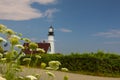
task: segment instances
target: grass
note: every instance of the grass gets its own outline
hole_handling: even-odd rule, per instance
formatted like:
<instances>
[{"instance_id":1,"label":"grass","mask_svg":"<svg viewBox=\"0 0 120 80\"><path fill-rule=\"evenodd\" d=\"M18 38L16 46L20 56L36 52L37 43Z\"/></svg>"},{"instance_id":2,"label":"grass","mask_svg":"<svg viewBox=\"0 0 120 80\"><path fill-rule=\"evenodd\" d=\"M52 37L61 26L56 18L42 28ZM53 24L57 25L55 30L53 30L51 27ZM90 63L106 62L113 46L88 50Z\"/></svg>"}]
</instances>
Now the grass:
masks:
<instances>
[{"instance_id":1,"label":"grass","mask_svg":"<svg viewBox=\"0 0 120 80\"><path fill-rule=\"evenodd\" d=\"M65 73L70 73L83 75L87 75L96 76L103 77L107 77L120 78L120 74L116 74L106 73L101 73L89 72L85 71L87 72L83 71L69 71ZM35 70L37 75L37 73L42 73L40 72L45 73L42 71L46 71L46 69L34 68L33 67L27 68L26 66L22 66L25 70L26 71L22 72L22 75L26 75L32 73L30 74L35 74ZM58 72L62 72L64 71L58 70ZM37 70L39 71L36 71Z\"/></svg>"}]
</instances>

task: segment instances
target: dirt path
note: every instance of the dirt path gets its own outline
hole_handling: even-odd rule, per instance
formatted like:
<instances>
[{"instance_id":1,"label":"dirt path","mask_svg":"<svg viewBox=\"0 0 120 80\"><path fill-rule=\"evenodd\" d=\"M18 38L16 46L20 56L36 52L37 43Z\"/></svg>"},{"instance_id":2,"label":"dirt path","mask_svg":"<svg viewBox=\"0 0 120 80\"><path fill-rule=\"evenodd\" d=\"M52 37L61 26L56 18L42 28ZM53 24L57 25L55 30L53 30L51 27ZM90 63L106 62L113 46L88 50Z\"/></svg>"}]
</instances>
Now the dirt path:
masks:
<instances>
[{"instance_id":1,"label":"dirt path","mask_svg":"<svg viewBox=\"0 0 120 80\"><path fill-rule=\"evenodd\" d=\"M116 78L106 77L99 77L95 76L83 75L79 74L69 73L57 71L50 71L55 74L56 78L55 76L55 80L63 80L63 78L66 74L67 75L69 76L69 80L120 80L120 78ZM42 77L41 80L45 80L43 79L46 78L46 73L45 72L46 70L37 69L31 68L25 68L21 74L23 75L36 74L41 74Z\"/></svg>"}]
</instances>

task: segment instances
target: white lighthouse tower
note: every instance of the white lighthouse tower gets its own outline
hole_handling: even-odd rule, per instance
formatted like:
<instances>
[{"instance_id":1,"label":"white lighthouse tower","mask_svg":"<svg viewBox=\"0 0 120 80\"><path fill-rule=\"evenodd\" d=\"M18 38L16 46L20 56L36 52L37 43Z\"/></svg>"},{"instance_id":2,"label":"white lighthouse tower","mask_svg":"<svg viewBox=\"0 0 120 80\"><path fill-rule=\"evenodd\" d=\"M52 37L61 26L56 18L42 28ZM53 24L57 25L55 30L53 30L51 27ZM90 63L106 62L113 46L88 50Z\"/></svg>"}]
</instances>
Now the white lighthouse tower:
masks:
<instances>
[{"instance_id":1,"label":"white lighthouse tower","mask_svg":"<svg viewBox=\"0 0 120 80\"><path fill-rule=\"evenodd\" d=\"M50 44L50 52L48 53L53 54L55 53L54 40L54 29L51 25L49 28L48 35L48 41Z\"/></svg>"}]
</instances>

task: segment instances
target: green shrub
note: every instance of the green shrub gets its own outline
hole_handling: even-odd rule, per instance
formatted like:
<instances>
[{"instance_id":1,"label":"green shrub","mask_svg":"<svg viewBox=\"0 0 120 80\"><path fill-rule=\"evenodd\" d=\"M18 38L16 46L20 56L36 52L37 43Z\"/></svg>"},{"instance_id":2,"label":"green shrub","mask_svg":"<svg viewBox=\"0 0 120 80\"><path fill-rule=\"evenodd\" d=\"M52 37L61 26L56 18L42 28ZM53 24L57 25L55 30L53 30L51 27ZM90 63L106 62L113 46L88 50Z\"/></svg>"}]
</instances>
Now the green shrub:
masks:
<instances>
[{"instance_id":1,"label":"green shrub","mask_svg":"<svg viewBox=\"0 0 120 80\"><path fill-rule=\"evenodd\" d=\"M52 61L50 60L55 60L60 61L62 65L59 67L66 67L71 71L89 72L102 73L120 74L120 55L116 54L107 53L101 52L100 51L96 53L90 52L92 53L88 53L80 54L81 53L73 54L73 53L69 55L55 54L45 54L41 55L41 59L39 59L36 67L40 67L41 63L43 62L47 64L47 62ZM32 61L36 60L35 59L34 55L33 57L32 55ZM24 62L20 63L24 65ZM31 66L32 64L33 63L35 62L31 62ZM26 56L24 57L26 57L30 56L28 55Z\"/></svg>"}]
</instances>

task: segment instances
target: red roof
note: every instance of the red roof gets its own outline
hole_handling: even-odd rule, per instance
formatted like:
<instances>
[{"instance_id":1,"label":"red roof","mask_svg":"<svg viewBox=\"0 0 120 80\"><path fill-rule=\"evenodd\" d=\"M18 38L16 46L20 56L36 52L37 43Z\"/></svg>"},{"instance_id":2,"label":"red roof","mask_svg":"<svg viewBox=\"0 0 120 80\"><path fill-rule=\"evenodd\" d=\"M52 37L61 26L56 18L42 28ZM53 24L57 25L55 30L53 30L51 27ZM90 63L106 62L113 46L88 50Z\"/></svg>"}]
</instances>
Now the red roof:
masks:
<instances>
[{"instance_id":1,"label":"red roof","mask_svg":"<svg viewBox=\"0 0 120 80\"><path fill-rule=\"evenodd\" d=\"M42 43L36 43L38 44L38 48L44 49L46 54L47 52L50 47L50 43L46 43L44 42ZM30 54L31 52L29 48L29 43L24 43L23 46L28 48L23 49L25 50L22 51L27 54ZM35 53L37 53L37 51L33 51L33 55Z\"/></svg>"}]
</instances>

